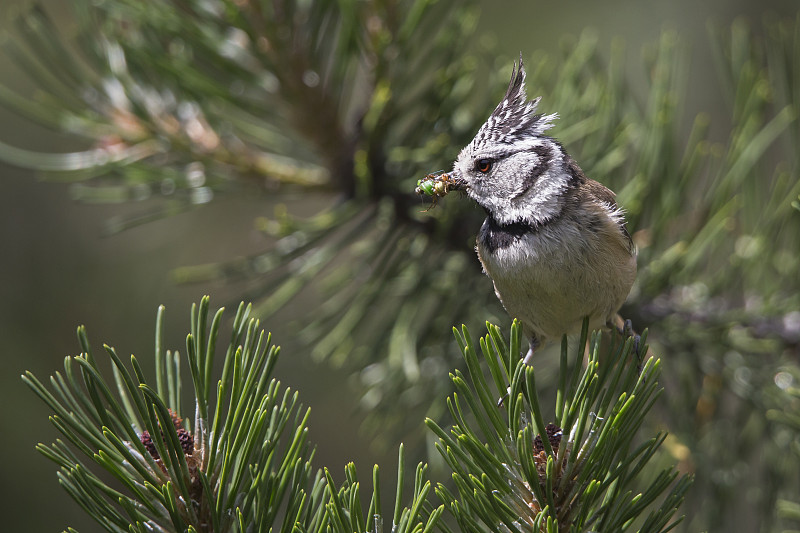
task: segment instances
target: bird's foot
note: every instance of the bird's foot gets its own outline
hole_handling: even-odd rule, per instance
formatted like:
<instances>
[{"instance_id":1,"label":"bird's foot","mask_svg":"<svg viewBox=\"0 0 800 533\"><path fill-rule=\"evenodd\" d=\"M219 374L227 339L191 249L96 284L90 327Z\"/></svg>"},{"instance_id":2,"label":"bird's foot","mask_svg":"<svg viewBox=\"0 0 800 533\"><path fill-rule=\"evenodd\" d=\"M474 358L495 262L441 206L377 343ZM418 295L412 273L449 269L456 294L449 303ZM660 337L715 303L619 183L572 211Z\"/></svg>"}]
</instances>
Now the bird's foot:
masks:
<instances>
[{"instance_id":1,"label":"bird's foot","mask_svg":"<svg viewBox=\"0 0 800 533\"><path fill-rule=\"evenodd\" d=\"M630 319L626 319L624 323L623 331L622 333L624 337L629 337L633 338L633 349L636 354L641 359L642 354L640 354L640 350L641 336L635 332L632 325L632 321Z\"/></svg>"},{"instance_id":2,"label":"bird's foot","mask_svg":"<svg viewBox=\"0 0 800 533\"><path fill-rule=\"evenodd\" d=\"M619 333L624 338L633 338L633 351L637 359L637 368L640 375L642 373L644 354L640 352L641 344L641 336L634 330L631 319L625 319L621 327L617 324L623 320L618 314L616 317L616 323L612 321L609 321L608 326Z\"/></svg>"}]
</instances>

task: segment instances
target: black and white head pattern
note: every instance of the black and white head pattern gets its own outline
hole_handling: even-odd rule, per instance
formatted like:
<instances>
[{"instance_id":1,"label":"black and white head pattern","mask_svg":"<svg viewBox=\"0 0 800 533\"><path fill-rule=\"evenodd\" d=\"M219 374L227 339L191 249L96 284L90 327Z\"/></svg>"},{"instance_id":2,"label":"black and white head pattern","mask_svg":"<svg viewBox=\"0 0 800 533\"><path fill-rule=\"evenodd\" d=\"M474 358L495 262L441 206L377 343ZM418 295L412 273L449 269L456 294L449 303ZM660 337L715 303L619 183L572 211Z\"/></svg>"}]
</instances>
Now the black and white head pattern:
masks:
<instances>
[{"instance_id":1,"label":"black and white head pattern","mask_svg":"<svg viewBox=\"0 0 800 533\"><path fill-rule=\"evenodd\" d=\"M565 170L565 154L559 143L545 134L557 117L556 113L545 115L536 112L540 97L529 102L525 87L526 73L520 56L519 68L515 67L505 96L478 131L472 142L463 149L454 165L453 173L463 184L469 196L486 209L490 217L502 225L517 223L536 225L544 223L561 212L563 191L568 187L569 177Z\"/></svg>"},{"instance_id":2,"label":"black and white head pattern","mask_svg":"<svg viewBox=\"0 0 800 533\"><path fill-rule=\"evenodd\" d=\"M526 74L521 56L518 70L514 65L510 82L505 96L482 126L471 143L474 149L496 145L503 145L517 149L521 149L553 126L552 122L557 118L557 114L544 115L536 113L541 97L528 101L525 84Z\"/></svg>"}]
</instances>

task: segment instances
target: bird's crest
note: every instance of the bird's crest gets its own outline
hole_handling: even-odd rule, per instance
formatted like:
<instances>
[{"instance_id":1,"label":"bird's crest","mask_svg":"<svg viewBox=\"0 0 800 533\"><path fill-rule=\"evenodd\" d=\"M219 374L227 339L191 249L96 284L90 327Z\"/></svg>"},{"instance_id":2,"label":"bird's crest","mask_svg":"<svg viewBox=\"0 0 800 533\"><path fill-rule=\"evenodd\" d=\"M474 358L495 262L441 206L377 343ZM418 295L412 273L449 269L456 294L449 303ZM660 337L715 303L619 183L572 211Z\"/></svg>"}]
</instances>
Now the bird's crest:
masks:
<instances>
[{"instance_id":1,"label":"bird's crest","mask_svg":"<svg viewBox=\"0 0 800 533\"><path fill-rule=\"evenodd\" d=\"M482 145L490 144L513 145L543 135L545 131L552 127L552 123L557 117L556 113L545 115L535 113L541 97L528 101L525 84L526 73L520 53L519 67L514 66L506 94L476 135L475 142Z\"/></svg>"}]
</instances>

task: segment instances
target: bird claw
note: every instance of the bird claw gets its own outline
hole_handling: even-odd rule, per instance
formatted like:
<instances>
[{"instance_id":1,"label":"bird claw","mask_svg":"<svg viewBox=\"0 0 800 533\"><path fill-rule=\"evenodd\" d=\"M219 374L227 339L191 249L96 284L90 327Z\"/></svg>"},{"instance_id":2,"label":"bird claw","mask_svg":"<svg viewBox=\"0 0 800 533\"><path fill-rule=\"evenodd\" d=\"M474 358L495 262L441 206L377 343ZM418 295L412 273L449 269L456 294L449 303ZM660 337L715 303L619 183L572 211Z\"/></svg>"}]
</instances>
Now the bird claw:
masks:
<instances>
[{"instance_id":1,"label":"bird claw","mask_svg":"<svg viewBox=\"0 0 800 533\"><path fill-rule=\"evenodd\" d=\"M631 337L636 335L632 325L632 321L629 319L624 320L624 324L622 332L625 336Z\"/></svg>"},{"instance_id":2,"label":"bird claw","mask_svg":"<svg viewBox=\"0 0 800 533\"><path fill-rule=\"evenodd\" d=\"M640 375L643 368L643 359L645 354L640 352L641 344L641 337L633 328L631 319L625 319L622 328L619 327L615 324L611 323L608 324L614 329L624 338L633 338L633 344L632 348L637 360L637 369Z\"/></svg>"},{"instance_id":3,"label":"bird claw","mask_svg":"<svg viewBox=\"0 0 800 533\"><path fill-rule=\"evenodd\" d=\"M639 358L641 363L641 356L644 355L640 353L641 336L635 332L632 325L632 321L630 319L626 319L624 323L623 332L623 336L633 338L633 349L636 354Z\"/></svg>"}]
</instances>

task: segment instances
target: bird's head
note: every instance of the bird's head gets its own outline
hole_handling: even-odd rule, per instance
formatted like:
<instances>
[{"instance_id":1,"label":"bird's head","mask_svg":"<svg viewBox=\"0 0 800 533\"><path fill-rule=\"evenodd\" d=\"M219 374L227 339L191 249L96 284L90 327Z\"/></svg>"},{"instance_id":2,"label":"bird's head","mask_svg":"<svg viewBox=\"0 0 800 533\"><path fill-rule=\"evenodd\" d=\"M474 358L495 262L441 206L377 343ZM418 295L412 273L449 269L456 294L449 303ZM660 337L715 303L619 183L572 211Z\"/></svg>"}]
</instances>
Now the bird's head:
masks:
<instances>
[{"instance_id":1,"label":"bird's head","mask_svg":"<svg viewBox=\"0 0 800 533\"><path fill-rule=\"evenodd\" d=\"M540 98L529 101L526 94L525 83L526 73L520 56L519 68L514 67L506 94L470 143L463 148L454 164L451 176L457 188L463 190L500 224L525 223L533 225L544 224L563 209L564 191L570 186L570 176L566 169L566 154L558 142L544 134L552 125L558 114L543 115L536 112Z\"/></svg>"}]
</instances>

